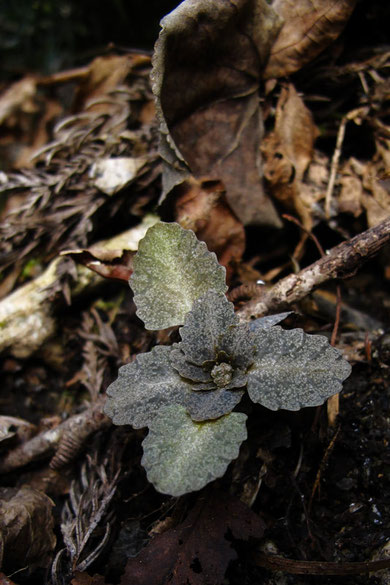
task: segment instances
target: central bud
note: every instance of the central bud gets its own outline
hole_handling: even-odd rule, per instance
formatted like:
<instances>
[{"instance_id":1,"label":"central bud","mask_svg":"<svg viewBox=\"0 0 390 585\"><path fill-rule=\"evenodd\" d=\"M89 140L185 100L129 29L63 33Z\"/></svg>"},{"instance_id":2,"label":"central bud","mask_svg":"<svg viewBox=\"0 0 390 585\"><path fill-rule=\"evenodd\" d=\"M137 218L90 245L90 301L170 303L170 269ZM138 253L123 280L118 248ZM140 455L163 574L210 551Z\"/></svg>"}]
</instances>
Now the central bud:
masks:
<instances>
[{"instance_id":1,"label":"central bud","mask_svg":"<svg viewBox=\"0 0 390 585\"><path fill-rule=\"evenodd\" d=\"M232 366L224 362L214 366L211 371L211 376L213 380L217 387L221 388L229 384L232 378L233 370Z\"/></svg>"}]
</instances>

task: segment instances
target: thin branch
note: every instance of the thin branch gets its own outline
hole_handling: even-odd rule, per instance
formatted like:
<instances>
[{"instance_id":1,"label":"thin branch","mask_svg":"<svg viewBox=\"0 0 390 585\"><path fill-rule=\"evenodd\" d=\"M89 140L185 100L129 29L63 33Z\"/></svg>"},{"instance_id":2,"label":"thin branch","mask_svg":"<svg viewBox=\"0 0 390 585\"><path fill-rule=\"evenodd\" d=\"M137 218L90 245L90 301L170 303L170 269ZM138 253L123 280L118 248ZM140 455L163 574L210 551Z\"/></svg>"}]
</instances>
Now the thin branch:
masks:
<instances>
[{"instance_id":1,"label":"thin branch","mask_svg":"<svg viewBox=\"0 0 390 585\"><path fill-rule=\"evenodd\" d=\"M0 473L7 473L15 470L31 462L50 456L60 443L62 439L70 434L70 433L77 437L82 436L85 445L87 442L87 438L98 430L106 428L111 425L111 421L103 414L102 410L105 399L103 395L97 399L97 401L81 413L72 416L55 428L40 433L31 439L9 451L0 461ZM73 456L77 456L76 452Z\"/></svg>"},{"instance_id":2,"label":"thin branch","mask_svg":"<svg viewBox=\"0 0 390 585\"><path fill-rule=\"evenodd\" d=\"M344 138L345 134L346 125L349 120L348 116L344 116L340 124L337 137L336 146L331 163L331 167L329 179L326 193L325 198L325 213L328 220L331 214L331 205L332 197L336 176L343 143Z\"/></svg>"},{"instance_id":3,"label":"thin branch","mask_svg":"<svg viewBox=\"0 0 390 585\"><path fill-rule=\"evenodd\" d=\"M326 282L335 279L352 277L364 262L376 255L390 240L390 217L384 221L349 240L331 249L326 255L296 274L292 274L284 278L268 290L263 290L261 298L252 300L244 305L238 312L241 320L249 320L264 315L286 309L292 304L302 300L316 288Z\"/></svg>"},{"instance_id":4,"label":"thin branch","mask_svg":"<svg viewBox=\"0 0 390 585\"><path fill-rule=\"evenodd\" d=\"M331 215L331 204L335 181L339 164L346 127L346 125L349 121L356 120L358 124L368 112L366 107L362 107L351 111L342 118L339 128L337 137L335 150L332 158L330 174L325 199L325 213L328 220Z\"/></svg>"},{"instance_id":5,"label":"thin branch","mask_svg":"<svg viewBox=\"0 0 390 585\"><path fill-rule=\"evenodd\" d=\"M336 562L314 561L301 561L288 559L274 555L268 555L258 552L255 556L255 561L257 565L276 571L281 571L293 574L322 575L355 575L364 573L368 573L390 568L390 559L374 561L358 562Z\"/></svg>"}]
</instances>

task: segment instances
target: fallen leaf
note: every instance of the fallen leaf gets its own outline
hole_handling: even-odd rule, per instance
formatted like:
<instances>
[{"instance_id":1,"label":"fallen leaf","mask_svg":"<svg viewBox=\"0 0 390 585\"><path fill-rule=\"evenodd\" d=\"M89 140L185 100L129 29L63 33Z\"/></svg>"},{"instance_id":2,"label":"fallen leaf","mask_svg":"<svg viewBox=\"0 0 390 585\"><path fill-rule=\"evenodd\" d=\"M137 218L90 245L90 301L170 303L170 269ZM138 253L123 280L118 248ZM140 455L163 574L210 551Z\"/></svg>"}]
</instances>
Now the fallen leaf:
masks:
<instances>
[{"instance_id":1,"label":"fallen leaf","mask_svg":"<svg viewBox=\"0 0 390 585\"><path fill-rule=\"evenodd\" d=\"M274 0L272 7L280 17L284 19L284 23L275 42L272 47L270 57L264 72L264 78L267 79L287 76L297 71L313 59L340 35L351 15L357 0L301 0L297 2L293 0Z\"/></svg>"},{"instance_id":2,"label":"fallen leaf","mask_svg":"<svg viewBox=\"0 0 390 585\"><path fill-rule=\"evenodd\" d=\"M126 78L132 70L138 67L150 65L150 56L139 54L126 54L124 55L109 55L98 57L92 61L88 68L88 72L83 75L74 100L73 111L77 112L85 108L88 102L96 100L93 106L93 111L99 111L107 112L107 100L100 101L97 98L116 89L118 85L123 84Z\"/></svg>"},{"instance_id":3,"label":"fallen leaf","mask_svg":"<svg viewBox=\"0 0 390 585\"><path fill-rule=\"evenodd\" d=\"M2 163L2 168L12 167L13 169L31 167L31 157L37 148L41 148L47 141L49 137L48 128L64 110L57 99L49 97L44 98L39 91L39 78L29 75L14 83L0 95L0 120L1 134L0 143Z\"/></svg>"},{"instance_id":4,"label":"fallen leaf","mask_svg":"<svg viewBox=\"0 0 390 585\"><path fill-rule=\"evenodd\" d=\"M339 181L340 185L340 192L338 196L338 211L341 213L348 213L354 216L356 219L362 212L363 187L361 177L356 176L348 162L347 162L343 169L340 169L340 177Z\"/></svg>"},{"instance_id":5,"label":"fallen leaf","mask_svg":"<svg viewBox=\"0 0 390 585\"><path fill-rule=\"evenodd\" d=\"M139 224L120 234L108 240L102 241L88 248L61 251L60 256L69 256L76 262L85 266L105 278L128 282L129 278L132 273L132 261L134 254L137 250L139 241L144 237L148 229L160 219L155 215L148 213Z\"/></svg>"},{"instance_id":6,"label":"fallen leaf","mask_svg":"<svg viewBox=\"0 0 390 585\"><path fill-rule=\"evenodd\" d=\"M238 265L242 258L245 248L245 231L243 226L226 202L224 189L221 183L205 181L201 182L191 179L181 185L178 189L175 202L175 219L183 228L193 230L199 239L205 242L209 250L215 252L221 265L226 268L228 283L232 274L234 266Z\"/></svg>"},{"instance_id":7,"label":"fallen leaf","mask_svg":"<svg viewBox=\"0 0 390 585\"><path fill-rule=\"evenodd\" d=\"M112 280L123 281L127 282L132 274L132 260L134 253L126 250L107 251L103 249L95 249L93 252L87 249L81 249L79 250L70 250L62 252L61 255L65 255L70 257L76 262L83 265L105 278Z\"/></svg>"},{"instance_id":8,"label":"fallen leaf","mask_svg":"<svg viewBox=\"0 0 390 585\"><path fill-rule=\"evenodd\" d=\"M280 20L265 0L234 0L227 2L220 0L186 0L161 21L162 30L155 48L152 77L153 90L157 98L157 113L160 119L161 143L160 153L164 161L163 180L163 197L191 174L198 179L206 177L212 180L222 181L226 189L227 201L240 221L245 224L265 224L280 227L281 223L275 208L264 192L259 147L263 132L258 93L261 71L268 57L270 47L279 29Z\"/></svg>"},{"instance_id":9,"label":"fallen leaf","mask_svg":"<svg viewBox=\"0 0 390 585\"><path fill-rule=\"evenodd\" d=\"M13 84L5 91L0 95L0 125L4 124L10 117L20 111L30 113L37 111L37 104L35 103L37 90L37 80L31 76L27 76L14 84Z\"/></svg>"},{"instance_id":10,"label":"fallen leaf","mask_svg":"<svg viewBox=\"0 0 390 585\"><path fill-rule=\"evenodd\" d=\"M129 560L121 580L121 585L190 585L217 585L222 583L229 562L238 556L226 537L229 529L236 539L247 540L252 537L260 539L264 531L264 524L260 517L237 499L216 491L205 497L199 498L195 506L185 520L175 528L158 535L146 546L136 558Z\"/></svg>"},{"instance_id":11,"label":"fallen leaf","mask_svg":"<svg viewBox=\"0 0 390 585\"><path fill-rule=\"evenodd\" d=\"M306 228L310 229L312 225L311 208L311 197L307 198L303 194L303 177L306 170L313 157L314 151L314 144L318 131L314 123L312 115L291 83L283 87L278 101L275 116L275 128L262 143L262 150L264 157L264 175L268 180L270 188L274 197L284 204L287 210L297 212Z\"/></svg>"},{"instance_id":12,"label":"fallen leaf","mask_svg":"<svg viewBox=\"0 0 390 585\"><path fill-rule=\"evenodd\" d=\"M2 569L10 573L26 567L33 569L39 567L47 567L50 563L56 542L56 538L53 531L54 523L52 512L53 502L44 494L28 487L19 488L0 488L0 537L3 542L2 550L3 554L0 563Z\"/></svg>"},{"instance_id":13,"label":"fallen leaf","mask_svg":"<svg viewBox=\"0 0 390 585\"><path fill-rule=\"evenodd\" d=\"M366 190L362 195L362 204L366 211L367 215L367 222L369 227L373 227L385 219L390 216L390 198L385 186L382 185L377 175L375 168L371 163L364 166L363 179L363 185Z\"/></svg>"}]
</instances>

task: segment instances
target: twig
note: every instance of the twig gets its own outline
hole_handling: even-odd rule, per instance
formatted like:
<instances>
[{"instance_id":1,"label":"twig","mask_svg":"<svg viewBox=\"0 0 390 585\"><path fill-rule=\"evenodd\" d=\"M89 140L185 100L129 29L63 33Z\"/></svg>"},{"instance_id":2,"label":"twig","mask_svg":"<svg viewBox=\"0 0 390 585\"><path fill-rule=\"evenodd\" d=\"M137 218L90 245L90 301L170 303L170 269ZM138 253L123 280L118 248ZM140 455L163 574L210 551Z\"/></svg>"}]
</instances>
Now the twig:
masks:
<instances>
[{"instance_id":1,"label":"twig","mask_svg":"<svg viewBox=\"0 0 390 585\"><path fill-rule=\"evenodd\" d=\"M318 489L319 492L321 476L324 469L334 448L338 436L340 431L340 425L338 427L325 451L324 455L322 459L316 476L311 495L308 508L310 514L314 497Z\"/></svg>"},{"instance_id":2,"label":"twig","mask_svg":"<svg viewBox=\"0 0 390 585\"><path fill-rule=\"evenodd\" d=\"M390 217L384 221L349 240L338 245L317 261L296 274L292 274L284 278L271 288L263 291L260 299L255 299L245 304L238 312L241 320L249 320L273 312L283 310L293 303L300 301L323 283L333 279L350 277L356 273L363 263L378 253L390 240Z\"/></svg>"},{"instance_id":3,"label":"twig","mask_svg":"<svg viewBox=\"0 0 390 585\"><path fill-rule=\"evenodd\" d=\"M343 140L345 135L346 125L349 121L356 120L361 120L367 113L367 107L355 109L347 113L342 119L339 128L337 137L335 150L332 158L330 174L325 199L325 210L326 218L329 219L331 214L331 203L334 186L337 172L342 149Z\"/></svg>"},{"instance_id":4,"label":"twig","mask_svg":"<svg viewBox=\"0 0 390 585\"><path fill-rule=\"evenodd\" d=\"M317 237L308 229L296 218L295 217L288 214L283 214L282 217L291 222L297 225L308 237L312 239L312 240L316 246L319 252L320 256L324 256L325 252Z\"/></svg>"},{"instance_id":5,"label":"twig","mask_svg":"<svg viewBox=\"0 0 390 585\"><path fill-rule=\"evenodd\" d=\"M63 438L68 436L72 431L77 437L80 433L85 441L88 436L100 429L106 428L112 422L103 414L102 409L105 397L101 396L94 404L81 413L74 415L53 429L48 430L41 433L17 447L9 451L0 462L0 473L7 473L15 470L29 463L48 456L52 454ZM72 455L76 456L77 452Z\"/></svg>"},{"instance_id":6,"label":"twig","mask_svg":"<svg viewBox=\"0 0 390 585\"><path fill-rule=\"evenodd\" d=\"M374 561L358 562L343 562L301 561L288 559L274 555L268 555L258 552L255 556L255 561L257 565L276 571L283 571L292 574L323 575L355 575L363 573L368 573L390 568L390 559Z\"/></svg>"},{"instance_id":7,"label":"twig","mask_svg":"<svg viewBox=\"0 0 390 585\"><path fill-rule=\"evenodd\" d=\"M328 423L330 427L334 426L339 413L339 394L335 394L328 399L327 403L327 407ZM330 342L332 346L335 346L337 337L340 320L341 310L341 290L339 285L337 285L337 294L336 313L334 325Z\"/></svg>"},{"instance_id":8,"label":"twig","mask_svg":"<svg viewBox=\"0 0 390 585\"><path fill-rule=\"evenodd\" d=\"M336 144L335 150L332 158L330 174L325 197L325 210L326 218L329 220L330 216L332 195L340 157L344 138L345 134L346 125L349 120L347 115L342 118L342 119L339 127Z\"/></svg>"}]
</instances>

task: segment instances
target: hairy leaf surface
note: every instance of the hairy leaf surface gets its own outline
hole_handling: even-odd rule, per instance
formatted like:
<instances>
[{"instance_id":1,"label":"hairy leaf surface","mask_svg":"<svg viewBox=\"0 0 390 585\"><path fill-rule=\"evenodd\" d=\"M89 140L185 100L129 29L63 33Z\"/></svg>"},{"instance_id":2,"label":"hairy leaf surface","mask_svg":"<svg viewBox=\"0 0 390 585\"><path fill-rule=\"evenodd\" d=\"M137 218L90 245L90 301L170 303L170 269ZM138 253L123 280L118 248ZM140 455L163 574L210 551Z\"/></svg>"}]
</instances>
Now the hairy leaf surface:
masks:
<instances>
[{"instance_id":1,"label":"hairy leaf surface","mask_svg":"<svg viewBox=\"0 0 390 585\"><path fill-rule=\"evenodd\" d=\"M149 433L143 443L144 452L142 463L146 470L148 478L160 492L176 496L200 489L210 482L224 474L229 463L238 456L240 444L247 438L246 423L246 415L241 413L232 413L217 420L201 423L194 423L181 405L171 405L162 409L150 425Z\"/></svg>"},{"instance_id":2,"label":"hairy leaf surface","mask_svg":"<svg viewBox=\"0 0 390 585\"><path fill-rule=\"evenodd\" d=\"M190 311L195 300L211 289L224 293L227 289L225 282L225 269L219 265L215 254L208 251L206 244L198 240L192 231L183 229L179 224L160 222L149 229L145 237L140 242L138 252L134 259L134 271L129 283L134 292L134 300L137 307L137 315L144 321L146 329L162 329L183 323L186 314Z\"/></svg>"},{"instance_id":3,"label":"hairy leaf surface","mask_svg":"<svg viewBox=\"0 0 390 585\"><path fill-rule=\"evenodd\" d=\"M219 341L223 334L229 330L229 328L238 323L238 319L234 313L234 306L226 299L225 295L215 291L210 290L203 296L197 299L193 306L192 310L187 314L184 325L180 330L182 341L179 345L189 361L199 365L209 360L214 360Z\"/></svg>"},{"instance_id":4,"label":"hairy leaf surface","mask_svg":"<svg viewBox=\"0 0 390 585\"><path fill-rule=\"evenodd\" d=\"M243 394L243 390L235 390L219 389L201 392L194 392L191 384L177 373L171 364L170 355L174 348L166 346L157 346L150 352L138 355L135 361L120 368L117 380L112 383L107 390L108 397L103 411L118 425L130 424L135 428L141 428L149 425L163 407L173 403L180 404L185 407L193 419L199 421L214 419L231 412L241 399Z\"/></svg>"},{"instance_id":5,"label":"hairy leaf surface","mask_svg":"<svg viewBox=\"0 0 390 585\"><path fill-rule=\"evenodd\" d=\"M297 2L293 0L276 0L272 3L272 7L279 16L283 18L284 24L271 50L271 54L264 73L264 78L284 77L297 71L313 59L340 35L351 15L356 4L356 0L301 0Z\"/></svg>"},{"instance_id":6,"label":"hairy leaf surface","mask_svg":"<svg viewBox=\"0 0 390 585\"><path fill-rule=\"evenodd\" d=\"M272 315L269 315L255 319L249 323L249 328L251 331L255 331L259 329L267 329L277 324L282 321L293 312L288 310L288 312L280 313Z\"/></svg>"},{"instance_id":7,"label":"hairy leaf surface","mask_svg":"<svg viewBox=\"0 0 390 585\"><path fill-rule=\"evenodd\" d=\"M341 390L343 381L351 373L351 366L342 356L341 352L331 346L325 337L318 335L307 335L302 329L285 330L277 326L264 330L259 330L256 336L257 340L254 361L248 376L248 392L251 399L272 410L282 409L297 410L303 407L320 405L330 396L337 393Z\"/></svg>"}]
</instances>

